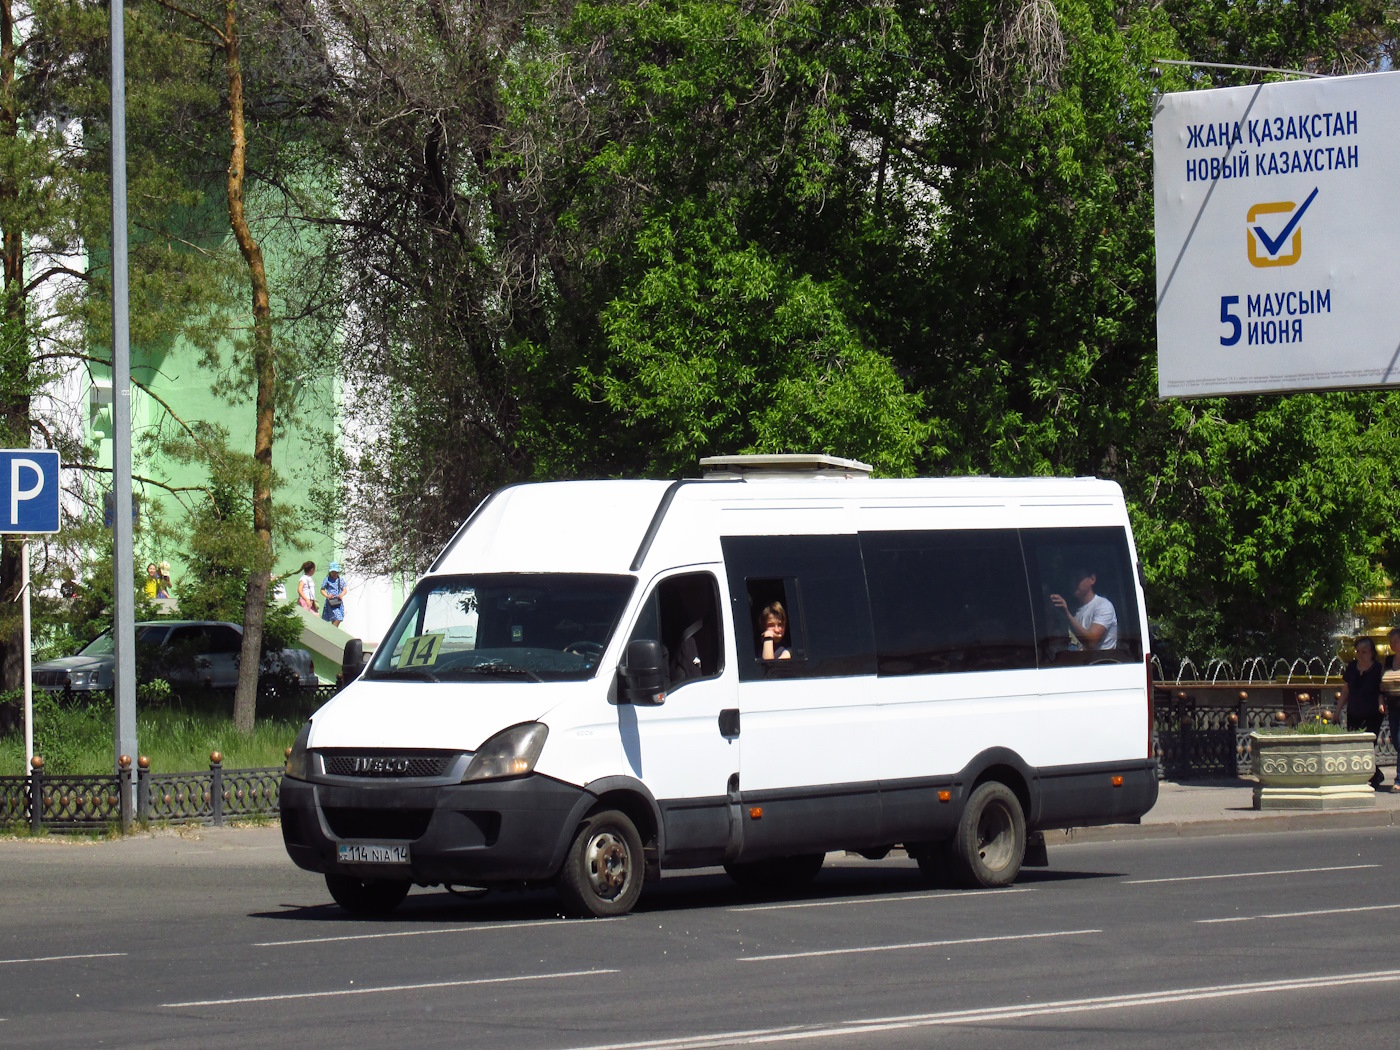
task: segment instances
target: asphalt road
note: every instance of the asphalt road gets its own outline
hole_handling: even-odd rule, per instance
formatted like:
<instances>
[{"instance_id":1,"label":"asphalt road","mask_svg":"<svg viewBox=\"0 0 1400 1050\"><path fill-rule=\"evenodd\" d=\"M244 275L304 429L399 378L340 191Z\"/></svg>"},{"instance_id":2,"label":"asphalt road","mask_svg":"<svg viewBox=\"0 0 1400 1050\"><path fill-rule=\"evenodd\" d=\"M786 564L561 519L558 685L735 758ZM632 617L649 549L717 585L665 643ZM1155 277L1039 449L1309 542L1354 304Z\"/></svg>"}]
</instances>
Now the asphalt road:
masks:
<instances>
[{"instance_id":1,"label":"asphalt road","mask_svg":"<svg viewBox=\"0 0 1400 1050\"><path fill-rule=\"evenodd\" d=\"M330 901L319 878L290 866L275 828L84 845L17 841L0 843L0 1047L440 1046L554 1050L609 1047L657 1050L758 1044L814 1048L995 1047L1400 1047L1400 828L1051 845L1051 868L1027 871L1016 887L993 892L931 891L906 859L874 863L834 857L808 893L760 900L744 895L721 874L686 875L650 887L637 912L618 920L562 921L547 893L462 900L441 891L416 890L389 921L350 921Z\"/></svg>"}]
</instances>

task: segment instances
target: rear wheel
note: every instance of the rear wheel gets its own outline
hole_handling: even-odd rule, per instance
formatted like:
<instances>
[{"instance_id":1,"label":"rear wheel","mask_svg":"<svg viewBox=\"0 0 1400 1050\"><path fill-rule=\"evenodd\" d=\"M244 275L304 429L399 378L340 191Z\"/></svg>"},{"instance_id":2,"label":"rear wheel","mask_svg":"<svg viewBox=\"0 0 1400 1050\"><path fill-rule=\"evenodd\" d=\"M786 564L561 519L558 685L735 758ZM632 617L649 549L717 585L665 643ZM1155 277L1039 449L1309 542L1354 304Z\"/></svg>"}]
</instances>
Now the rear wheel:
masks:
<instances>
[{"instance_id":1,"label":"rear wheel","mask_svg":"<svg viewBox=\"0 0 1400 1050\"><path fill-rule=\"evenodd\" d=\"M814 880L822 868L825 855L819 853L776 858L753 862L725 864L725 871L737 883L746 889L768 892L798 889Z\"/></svg>"},{"instance_id":2,"label":"rear wheel","mask_svg":"<svg viewBox=\"0 0 1400 1050\"><path fill-rule=\"evenodd\" d=\"M631 820L620 811L608 810L594 814L587 819L571 845L558 878L557 888L567 910L574 915L600 917L623 915L631 910L640 895L645 872L644 854L640 836Z\"/></svg>"},{"instance_id":3,"label":"rear wheel","mask_svg":"<svg viewBox=\"0 0 1400 1050\"><path fill-rule=\"evenodd\" d=\"M997 887L1011 885L1019 872L1025 852L1026 840L1024 817L1019 801L1010 788L1000 782L988 781L978 786L969 797L950 848L952 863L961 882L970 887Z\"/></svg>"},{"instance_id":4,"label":"rear wheel","mask_svg":"<svg viewBox=\"0 0 1400 1050\"><path fill-rule=\"evenodd\" d=\"M404 880L366 879L334 874L326 874L325 878L328 889L336 903L352 914L359 916L385 916L392 912L405 898L411 887L411 882Z\"/></svg>"}]
</instances>

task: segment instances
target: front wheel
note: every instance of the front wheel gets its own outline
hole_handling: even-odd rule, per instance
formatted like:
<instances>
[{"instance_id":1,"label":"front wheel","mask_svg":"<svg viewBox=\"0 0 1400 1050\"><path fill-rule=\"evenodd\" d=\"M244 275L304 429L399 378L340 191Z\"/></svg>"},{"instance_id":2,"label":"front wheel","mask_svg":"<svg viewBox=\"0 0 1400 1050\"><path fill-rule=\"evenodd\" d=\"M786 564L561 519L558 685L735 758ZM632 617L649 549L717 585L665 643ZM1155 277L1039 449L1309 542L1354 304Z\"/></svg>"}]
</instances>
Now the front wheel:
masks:
<instances>
[{"instance_id":1,"label":"front wheel","mask_svg":"<svg viewBox=\"0 0 1400 1050\"><path fill-rule=\"evenodd\" d=\"M606 917L623 915L631 910L640 895L645 872L645 864L641 839L632 821L620 811L608 810L594 814L588 818L573 840L558 878L557 887L567 911L577 916Z\"/></svg>"},{"instance_id":2,"label":"front wheel","mask_svg":"<svg viewBox=\"0 0 1400 1050\"><path fill-rule=\"evenodd\" d=\"M1025 851L1026 836L1023 812L1016 796L1005 784L989 781L978 786L968 799L951 846L951 860L961 882L972 887L999 887L1012 884L1020 870Z\"/></svg>"},{"instance_id":3,"label":"front wheel","mask_svg":"<svg viewBox=\"0 0 1400 1050\"><path fill-rule=\"evenodd\" d=\"M404 880L366 879L334 874L326 874L325 880L332 897L342 908L356 916L377 917L389 915L404 899L411 888L411 882Z\"/></svg>"}]
</instances>

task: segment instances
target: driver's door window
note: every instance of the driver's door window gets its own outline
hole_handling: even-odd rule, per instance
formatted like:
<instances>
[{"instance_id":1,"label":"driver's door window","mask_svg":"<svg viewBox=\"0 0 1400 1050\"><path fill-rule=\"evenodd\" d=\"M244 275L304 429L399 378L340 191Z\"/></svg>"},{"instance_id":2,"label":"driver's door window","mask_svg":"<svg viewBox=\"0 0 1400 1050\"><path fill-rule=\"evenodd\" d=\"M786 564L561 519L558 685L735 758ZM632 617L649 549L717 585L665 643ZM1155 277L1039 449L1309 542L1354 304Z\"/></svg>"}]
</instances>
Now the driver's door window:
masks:
<instances>
[{"instance_id":1,"label":"driver's door window","mask_svg":"<svg viewBox=\"0 0 1400 1050\"><path fill-rule=\"evenodd\" d=\"M717 677L724 666L718 586L714 576L708 573L689 573L667 578L659 583L647 600L632 636L632 640L659 639L666 654L671 692L689 681Z\"/></svg>"}]
</instances>

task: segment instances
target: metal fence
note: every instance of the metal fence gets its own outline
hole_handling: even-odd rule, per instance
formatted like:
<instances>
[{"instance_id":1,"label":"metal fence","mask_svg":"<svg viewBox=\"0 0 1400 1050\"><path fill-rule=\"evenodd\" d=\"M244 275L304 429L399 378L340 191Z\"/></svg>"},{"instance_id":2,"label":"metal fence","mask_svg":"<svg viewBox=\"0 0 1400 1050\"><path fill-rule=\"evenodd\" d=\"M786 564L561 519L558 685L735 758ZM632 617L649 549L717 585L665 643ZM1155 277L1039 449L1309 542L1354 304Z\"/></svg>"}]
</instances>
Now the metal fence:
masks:
<instances>
[{"instance_id":1,"label":"metal fence","mask_svg":"<svg viewBox=\"0 0 1400 1050\"><path fill-rule=\"evenodd\" d=\"M127 813L128 800L116 775L96 776L48 775L39 763L27 777L0 777L0 825L28 825L32 831L83 831L137 823L198 824L222 825L228 819L276 816L283 771L281 767L226 770L212 755L208 771L153 773L144 764L138 767L134 811Z\"/></svg>"},{"instance_id":2,"label":"metal fence","mask_svg":"<svg viewBox=\"0 0 1400 1050\"><path fill-rule=\"evenodd\" d=\"M118 776L49 775L39 766L26 777L0 777L0 826L27 825L34 830L89 830L133 823L222 824L229 819L277 815L282 768L226 770L212 755L208 771L157 773L139 765L133 812L128 816ZM1338 683L1327 677L1289 683L1192 681L1155 684L1153 740L1160 778L1179 780L1250 775L1252 765L1249 735L1254 730L1294 725L1324 709ZM1383 764L1397 760L1386 717L1377 742L1377 758ZM324 686L315 698L322 703L334 693L335 686Z\"/></svg>"},{"instance_id":3,"label":"metal fence","mask_svg":"<svg viewBox=\"0 0 1400 1050\"><path fill-rule=\"evenodd\" d=\"M1160 777L1175 780L1249 775L1253 771L1249 736L1252 731L1296 725L1323 711L1332 712L1327 702L1338 683L1327 681L1261 688L1259 683L1218 683L1180 682L1159 685L1154 691L1154 746ZM1377 736L1377 759L1383 764L1397 760L1386 717Z\"/></svg>"}]
</instances>

